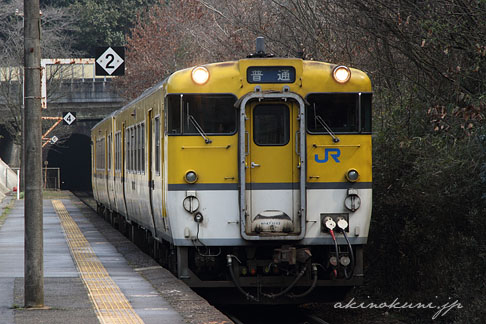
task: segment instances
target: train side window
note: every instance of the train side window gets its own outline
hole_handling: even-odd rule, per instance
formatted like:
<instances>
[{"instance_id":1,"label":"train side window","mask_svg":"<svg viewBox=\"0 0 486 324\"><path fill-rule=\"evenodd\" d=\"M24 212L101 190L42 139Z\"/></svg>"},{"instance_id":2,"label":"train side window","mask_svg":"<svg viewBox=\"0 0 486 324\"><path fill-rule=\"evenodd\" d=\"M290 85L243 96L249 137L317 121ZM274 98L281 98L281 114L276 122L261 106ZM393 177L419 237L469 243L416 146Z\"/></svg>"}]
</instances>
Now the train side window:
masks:
<instances>
[{"instance_id":1,"label":"train side window","mask_svg":"<svg viewBox=\"0 0 486 324\"><path fill-rule=\"evenodd\" d=\"M97 170L105 170L105 147L106 149L105 142L105 137L102 137L97 143L97 161L96 166Z\"/></svg>"},{"instance_id":2,"label":"train side window","mask_svg":"<svg viewBox=\"0 0 486 324\"><path fill-rule=\"evenodd\" d=\"M307 114L306 118L307 122L307 129L312 133L328 133L323 124L322 119L334 133L359 133L359 93L319 93L310 95L306 98L310 105L307 108Z\"/></svg>"},{"instance_id":3,"label":"train side window","mask_svg":"<svg viewBox=\"0 0 486 324\"><path fill-rule=\"evenodd\" d=\"M104 159L104 150L103 139L100 139L98 144L99 159L98 168L99 170L103 170L104 169L103 165Z\"/></svg>"},{"instance_id":4,"label":"train side window","mask_svg":"<svg viewBox=\"0 0 486 324\"><path fill-rule=\"evenodd\" d=\"M372 93L362 93L361 96L361 132L364 133L371 133L372 131Z\"/></svg>"},{"instance_id":5,"label":"train side window","mask_svg":"<svg viewBox=\"0 0 486 324\"><path fill-rule=\"evenodd\" d=\"M99 158L98 145L98 141L96 138L95 148L95 152L94 165L94 169L97 170L99 169Z\"/></svg>"},{"instance_id":6,"label":"train side window","mask_svg":"<svg viewBox=\"0 0 486 324\"><path fill-rule=\"evenodd\" d=\"M140 173L142 168L141 165L142 154L141 145L141 124L137 125L137 160L138 158L137 172Z\"/></svg>"},{"instance_id":7,"label":"train side window","mask_svg":"<svg viewBox=\"0 0 486 324\"><path fill-rule=\"evenodd\" d=\"M115 172L118 172L118 163L119 161L118 156L119 148L118 143L118 139L119 137L117 132L115 135L115 157Z\"/></svg>"},{"instance_id":8,"label":"train side window","mask_svg":"<svg viewBox=\"0 0 486 324\"><path fill-rule=\"evenodd\" d=\"M119 151L119 158L118 169L121 173L122 167L122 134L123 133L119 132L118 137L119 145L118 143Z\"/></svg>"},{"instance_id":9,"label":"train side window","mask_svg":"<svg viewBox=\"0 0 486 324\"><path fill-rule=\"evenodd\" d=\"M130 174L131 170L131 132L131 128L127 128L127 150L126 154L127 164L127 170Z\"/></svg>"},{"instance_id":10,"label":"train side window","mask_svg":"<svg viewBox=\"0 0 486 324\"><path fill-rule=\"evenodd\" d=\"M114 166L115 174L118 170L118 144L117 139L118 137L116 133L115 132L114 139L114 156L113 154L114 160Z\"/></svg>"},{"instance_id":11,"label":"train side window","mask_svg":"<svg viewBox=\"0 0 486 324\"><path fill-rule=\"evenodd\" d=\"M137 126L136 124L133 128L133 137L134 139L133 144L134 142L133 151L133 157L134 161L133 170L135 174L138 170L138 156L137 152L138 144L138 136L137 131L138 133Z\"/></svg>"},{"instance_id":12,"label":"train side window","mask_svg":"<svg viewBox=\"0 0 486 324\"><path fill-rule=\"evenodd\" d=\"M134 129L134 148L133 152L134 156L134 171L135 173L138 172L138 164L139 166L138 157L138 144L139 146L138 139L138 129L139 129L137 125L135 125L133 131Z\"/></svg>"},{"instance_id":13,"label":"train side window","mask_svg":"<svg viewBox=\"0 0 486 324\"><path fill-rule=\"evenodd\" d=\"M126 170L129 174L130 170L130 129L128 128L127 127L125 132L126 150L125 154L126 166Z\"/></svg>"},{"instance_id":14,"label":"train side window","mask_svg":"<svg viewBox=\"0 0 486 324\"><path fill-rule=\"evenodd\" d=\"M155 171L158 176L160 173L160 119L159 117L155 117L155 123L154 127L155 137Z\"/></svg>"},{"instance_id":15,"label":"train side window","mask_svg":"<svg viewBox=\"0 0 486 324\"><path fill-rule=\"evenodd\" d=\"M133 144L132 131L132 127L128 128L128 172L131 173L133 169L133 165L132 148Z\"/></svg>"},{"instance_id":16,"label":"train side window","mask_svg":"<svg viewBox=\"0 0 486 324\"><path fill-rule=\"evenodd\" d=\"M108 135L107 148L107 167L108 171L111 171L111 167L112 151L112 135L110 134Z\"/></svg>"},{"instance_id":17,"label":"train side window","mask_svg":"<svg viewBox=\"0 0 486 324\"><path fill-rule=\"evenodd\" d=\"M168 134L172 134L177 135L181 134L181 120L180 99L181 95L167 95L168 111L167 117L168 129Z\"/></svg>"},{"instance_id":18,"label":"train side window","mask_svg":"<svg viewBox=\"0 0 486 324\"><path fill-rule=\"evenodd\" d=\"M120 166L121 158L120 160L121 154L120 155L121 151L120 146L121 133L119 132L114 136L116 137L115 142L116 140L116 144L115 163L116 166L115 169L117 172L120 172Z\"/></svg>"},{"instance_id":19,"label":"train side window","mask_svg":"<svg viewBox=\"0 0 486 324\"><path fill-rule=\"evenodd\" d=\"M118 131L115 135L115 157L114 155L115 161L115 172L117 172L119 173L121 169L121 133L119 132Z\"/></svg>"},{"instance_id":20,"label":"train side window","mask_svg":"<svg viewBox=\"0 0 486 324\"><path fill-rule=\"evenodd\" d=\"M100 142L98 138L96 141L96 149L95 166L96 170L99 170L100 168L100 153L99 142Z\"/></svg>"},{"instance_id":21,"label":"train side window","mask_svg":"<svg viewBox=\"0 0 486 324\"><path fill-rule=\"evenodd\" d=\"M131 127L131 171L134 172L136 168L134 152L135 146L136 145L135 138L135 128L133 127Z\"/></svg>"},{"instance_id":22,"label":"train side window","mask_svg":"<svg viewBox=\"0 0 486 324\"><path fill-rule=\"evenodd\" d=\"M105 170L105 166L106 148L106 138L103 138L101 142L101 151L102 155L101 162L101 169L104 170Z\"/></svg>"},{"instance_id":23,"label":"train side window","mask_svg":"<svg viewBox=\"0 0 486 324\"><path fill-rule=\"evenodd\" d=\"M144 173L145 173L145 125L143 122L141 125L141 172Z\"/></svg>"},{"instance_id":24,"label":"train side window","mask_svg":"<svg viewBox=\"0 0 486 324\"><path fill-rule=\"evenodd\" d=\"M142 150L141 149L141 124L137 125L137 172L140 173L142 168L141 167Z\"/></svg>"},{"instance_id":25,"label":"train side window","mask_svg":"<svg viewBox=\"0 0 486 324\"><path fill-rule=\"evenodd\" d=\"M137 146L136 139L136 126L133 126L132 129L132 172L136 172L137 163L136 160L136 144Z\"/></svg>"},{"instance_id":26,"label":"train side window","mask_svg":"<svg viewBox=\"0 0 486 324\"><path fill-rule=\"evenodd\" d=\"M134 128L132 127L130 127L130 160L131 158L130 165L130 169L132 173L134 170L134 163L133 152L135 144L134 132Z\"/></svg>"},{"instance_id":27,"label":"train side window","mask_svg":"<svg viewBox=\"0 0 486 324\"><path fill-rule=\"evenodd\" d=\"M101 168L104 170L106 170L106 137L104 137L103 140L102 144L103 148L101 151L102 152L101 154L103 158L101 160Z\"/></svg>"}]
</instances>

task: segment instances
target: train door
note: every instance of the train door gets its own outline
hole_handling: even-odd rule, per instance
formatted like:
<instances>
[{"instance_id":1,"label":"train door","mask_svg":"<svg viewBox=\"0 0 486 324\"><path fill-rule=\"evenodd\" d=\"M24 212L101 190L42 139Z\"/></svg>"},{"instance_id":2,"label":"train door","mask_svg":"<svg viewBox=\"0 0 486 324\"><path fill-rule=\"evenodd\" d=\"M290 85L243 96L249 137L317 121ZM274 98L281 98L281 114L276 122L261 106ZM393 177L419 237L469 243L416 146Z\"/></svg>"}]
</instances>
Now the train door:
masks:
<instances>
[{"instance_id":1,"label":"train door","mask_svg":"<svg viewBox=\"0 0 486 324\"><path fill-rule=\"evenodd\" d=\"M154 193L155 188L154 181L155 165L154 160L155 156L155 137L156 135L154 131L154 122L153 109L149 109L147 116L147 137L148 159L147 157L148 165L148 174L149 196L149 201L150 207L149 207L154 228L153 234L157 238L156 222L154 216L154 209L153 205Z\"/></svg>"},{"instance_id":2,"label":"train door","mask_svg":"<svg viewBox=\"0 0 486 324\"><path fill-rule=\"evenodd\" d=\"M113 158L113 133L111 129L110 132L107 136L107 187L108 203L109 201L108 207L112 210L116 210L115 205L116 207L115 192L115 181L114 177Z\"/></svg>"},{"instance_id":3,"label":"train door","mask_svg":"<svg viewBox=\"0 0 486 324\"><path fill-rule=\"evenodd\" d=\"M98 189L97 180L98 174L97 170L98 166L97 165L98 161L97 142L97 137L93 135L91 143L91 147L92 167L91 165L92 173L92 188L95 200L100 202L100 199L98 193Z\"/></svg>"},{"instance_id":4,"label":"train door","mask_svg":"<svg viewBox=\"0 0 486 324\"><path fill-rule=\"evenodd\" d=\"M127 142L126 135L127 137L126 130L126 126L125 122L123 122L121 131L122 141L121 147L122 151L122 155L121 176L122 187L123 199L125 211L125 215L128 220L128 210L126 193L127 171L127 161L128 157L127 155L128 151Z\"/></svg>"},{"instance_id":5,"label":"train door","mask_svg":"<svg viewBox=\"0 0 486 324\"><path fill-rule=\"evenodd\" d=\"M299 139L299 124L298 120L299 106L290 102L279 101L275 102L263 102L251 102L246 109L247 118L246 122L247 142L246 202L248 210L246 233L250 235L271 236L287 235L300 232L299 209L300 209L299 160L297 148Z\"/></svg>"},{"instance_id":6,"label":"train door","mask_svg":"<svg viewBox=\"0 0 486 324\"><path fill-rule=\"evenodd\" d=\"M104 152L105 150L104 159L104 172L103 179L106 198L106 199L105 203L108 208L111 209L111 202L109 188L109 162L110 146L109 148L110 135L107 130L104 133L105 137L104 144Z\"/></svg>"}]
</instances>

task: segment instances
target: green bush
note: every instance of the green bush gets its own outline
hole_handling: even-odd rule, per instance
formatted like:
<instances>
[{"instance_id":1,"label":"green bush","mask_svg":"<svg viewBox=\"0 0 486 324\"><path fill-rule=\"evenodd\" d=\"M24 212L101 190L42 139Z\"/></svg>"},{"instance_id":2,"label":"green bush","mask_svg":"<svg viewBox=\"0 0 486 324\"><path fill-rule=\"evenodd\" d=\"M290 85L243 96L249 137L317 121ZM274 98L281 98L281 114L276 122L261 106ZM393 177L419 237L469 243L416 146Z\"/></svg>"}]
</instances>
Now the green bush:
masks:
<instances>
[{"instance_id":1,"label":"green bush","mask_svg":"<svg viewBox=\"0 0 486 324\"><path fill-rule=\"evenodd\" d=\"M370 232L370 243L367 249L367 277L370 281L369 285L380 298L398 298L402 300L428 303L437 300L436 304L458 299L465 309L453 312L440 319L450 323L455 315L458 323L483 323L486 319L486 312L484 308L486 261L486 238L484 234L486 229L486 122L484 118L484 107L480 107L472 118L466 112L472 109L417 109L411 112L400 107L390 108L385 120L378 117L374 124L379 126L374 137L374 198L373 216ZM424 315L424 310L417 310L415 315ZM423 318L426 323L431 318ZM394 119L402 122L394 123Z\"/></svg>"}]
</instances>

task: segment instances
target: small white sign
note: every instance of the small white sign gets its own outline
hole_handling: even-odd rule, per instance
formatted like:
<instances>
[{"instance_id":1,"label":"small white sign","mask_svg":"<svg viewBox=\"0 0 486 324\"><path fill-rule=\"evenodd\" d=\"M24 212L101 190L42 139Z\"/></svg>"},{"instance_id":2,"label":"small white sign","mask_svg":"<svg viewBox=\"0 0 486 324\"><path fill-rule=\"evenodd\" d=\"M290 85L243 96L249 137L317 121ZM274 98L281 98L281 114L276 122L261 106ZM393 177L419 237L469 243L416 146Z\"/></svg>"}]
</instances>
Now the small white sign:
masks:
<instances>
[{"instance_id":1,"label":"small white sign","mask_svg":"<svg viewBox=\"0 0 486 324\"><path fill-rule=\"evenodd\" d=\"M52 144L54 144L58 141L58 137L56 136L52 136L50 140L51 145Z\"/></svg>"},{"instance_id":2,"label":"small white sign","mask_svg":"<svg viewBox=\"0 0 486 324\"><path fill-rule=\"evenodd\" d=\"M65 122L69 125L71 125L76 119L76 117L70 112L68 112L63 118Z\"/></svg>"},{"instance_id":3,"label":"small white sign","mask_svg":"<svg viewBox=\"0 0 486 324\"><path fill-rule=\"evenodd\" d=\"M124 60L110 47L95 61L110 75L111 75L116 71L118 67L123 64Z\"/></svg>"}]
</instances>

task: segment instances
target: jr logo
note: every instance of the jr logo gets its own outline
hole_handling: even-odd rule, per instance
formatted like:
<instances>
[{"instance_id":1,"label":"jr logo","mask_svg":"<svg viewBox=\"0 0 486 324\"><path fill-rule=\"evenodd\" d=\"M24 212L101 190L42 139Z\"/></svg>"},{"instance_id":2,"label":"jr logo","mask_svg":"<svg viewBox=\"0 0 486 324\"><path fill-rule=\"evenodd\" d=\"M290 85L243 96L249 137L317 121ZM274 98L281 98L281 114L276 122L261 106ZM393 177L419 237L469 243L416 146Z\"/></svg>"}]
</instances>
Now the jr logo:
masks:
<instances>
[{"instance_id":1,"label":"jr logo","mask_svg":"<svg viewBox=\"0 0 486 324\"><path fill-rule=\"evenodd\" d=\"M334 148L326 148L324 152L324 159L319 159L319 158L318 154L315 154L315 161L318 163L324 163L328 162L329 158L329 155L336 163L340 163L340 160L337 158L339 158L341 153L340 149Z\"/></svg>"}]
</instances>

